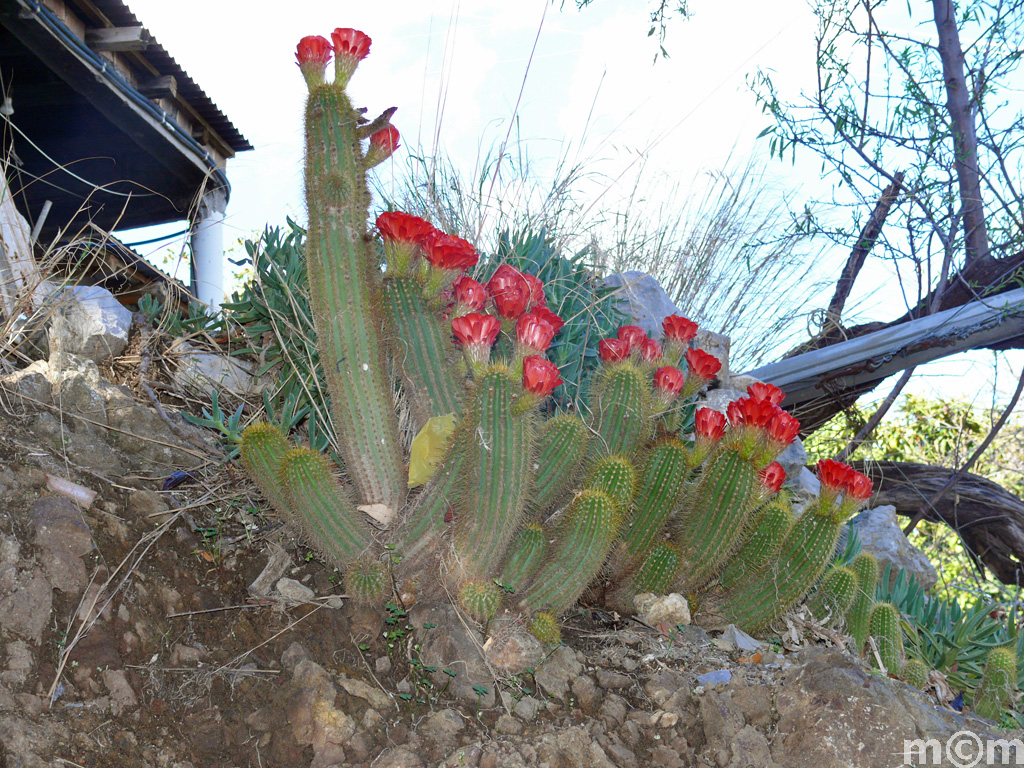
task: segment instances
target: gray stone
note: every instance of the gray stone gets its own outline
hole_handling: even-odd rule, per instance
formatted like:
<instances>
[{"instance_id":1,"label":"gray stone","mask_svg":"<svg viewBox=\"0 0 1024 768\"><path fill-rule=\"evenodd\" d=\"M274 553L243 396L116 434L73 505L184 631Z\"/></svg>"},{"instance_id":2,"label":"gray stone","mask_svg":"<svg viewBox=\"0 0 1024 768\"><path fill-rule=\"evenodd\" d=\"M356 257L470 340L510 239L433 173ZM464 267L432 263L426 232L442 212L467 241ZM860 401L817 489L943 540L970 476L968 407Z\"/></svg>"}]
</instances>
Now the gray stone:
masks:
<instances>
[{"instance_id":1,"label":"gray stone","mask_svg":"<svg viewBox=\"0 0 1024 768\"><path fill-rule=\"evenodd\" d=\"M768 766L771 762L771 753L766 737L752 726L747 725L738 732L730 744L731 759L728 764L728 768L748 768L748 766Z\"/></svg>"},{"instance_id":2,"label":"gray stone","mask_svg":"<svg viewBox=\"0 0 1024 768\"><path fill-rule=\"evenodd\" d=\"M469 627L461 620L453 606L445 603L426 603L413 606L409 613L409 622L414 628L417 640L421 645L420 658L424 665L437 668L432 675L433 682L440 688L447 686L448 693L467 702L484 707L494 707L496 695L494 680L480 652L485 640L477 630ZM444 670L449 670L456 675L450 678ZM478 690L487 690L482 696ZM434 625L429 629L423 629L429 625Z\"/></svg>"},{"instance_id":3,"label":"gray stone","mask_svg":"<svg viewBox=\"0 0 1024 768\"><path fill-rule=\"evenodd\" d=\"M627 703L622 697L614 694L609 694L602 703L599 712L599 717L604 720L609 731L622 725L629 710Z\"/></svg>"},{"instance_id":4,"label":"gray stone","mask_svg":"<svg viewBox=\"0 0 1024 768\"><path fill-rule=\"evenodd\" d=\"M720 382L730 382L729 369L729 357L731 341L728 336L703 329L699 329L694 341L694 345L715 357L721 364L721 368L716 377Z\"/></svg>"},{"instance_id":5,"label":"gray stone","mask_svg":"<svg viewBox=\"0 0 1024 768\"><path fill-rule=\"evenodd\" d=\"M314 590L294 579L285 577L279 579L275 586L276 596L288 603L303 603L311 601L315 596Z\"/></svg>"},{"instance_id":6,"label":"gray stone","mask_svg":"<svg viewBox=\"0 0 1024 768\"><path fill-rule=\"evenodd\" d=\"M724 414L726 413L729 403L747 395L742 391L724 387L707 392L698 403L698 407L707 407Z\"/></svg>"},{"instance_id":7,"label":"gray stone","mask_svg":"<svg viewBox=\"0 0 1024 768\"><path fill-rule=\"evenodd\" d=\"M880 573L884 571L886 564L892 563L891 579L895 579L898 568L902 568L915 577L920 585L926 590L931 588L938 580L938 575L934 567L922 551L910 544L897 521L895 507L887 505L863 511L850 522L856 530L863 549L875 556L879 563Z\"/></svg>"},{"instance_id":8,"label":"gray stone","mask_svg":"<svg viewBox=\"0 0 1024 768\"><path fill-rule=\"evenodd\" d=\"M48 363L43 360L38 360L25 368L0 377L0 386L18 396L16 400L17 404L28 409L37 408L52 403L52 387L47 377Z\"/></svg>"},{"instance_id":9,"label":"gray stone","mask_svg":"<svg viewBox=\"0 0 1024 768\"><path fill-rule=\"evenodd\" d=\"M784 484L793 494L795 499L804 500L808 500L812 498L817 498L820 492L820 482L816 475L806 467L802 467L799 471L792 475L787 473L787 478Z\"/></svg>"},{"instance_id":10,"label":"gray stone","mask_svg":"<svg viewBox=\"0 0 1024 768\"><path fill-rule=\"evenodd\" d=\"M805 448L800 438L796 438L775 460L781 464L786 473L787 481L791 478L799 476L806 467L808 460L808 456Z\"/></svg>"},{"instance_id":11,"label":"gray stone","mask_svg":"<svg viewBox=\"0 0 1024 768\"><path fill-rule=\"evenodd\" d=\"M582 667L571 649L564 645L556 648L536 671L534 676L537 684L548 696L560 700L565 698L569 690L571 683L582 671Z\"/></svg>"},{"instance_id":12,"label":"gray stone","mask_svg":"<svg viewBox=\"0 0 1024 768\"><path fill-rule=\"evenodd\" d=\"M665 317L681 313L655 277L647 273L639 271L628 271L621 273L613 273L604 280L606 286L616 289L617 307L628 319L630 323L640 326L652 338L661 338L663 334L662 323Z\"/></svg>"},{"instance_id":13,"label":"gray stone","mask_svg":"<svg viewBox=\"0 0 1024 768\"><path fill-rule=\"evenodd\" d=\"M83 418L70 420L75 430L95 431L107 425L107 404L102 394L97 391L87 377L81 374L76 373L62 379L56 394L56 402L63 411Z\"/></svg>"},{"instance_id":14,"label":"gray stone","mask_svg":"<svg viewBox=\"0 0 1024 768\"><path fill-rule=\"evenodd\" d=\"M531 721L536 717L542 703L539 700L532 696L522 696L516 703L514 709L514 713L519 717L527 721Z\"/></svg>"},{"instance_id":15,"label":"gray stone","mask_svg":"<svg viewBox=\"0 0 1024 768\"><path fill-rule=\"evenodd\" d=\"M355 678L350 678L344 675L339 675L338 682L342 688L349 694L365 701L378 710L387 711L397 706L394 700L384 692L362 680Z\"/></svg>"},{"instance_id":16,"label":"gray stone","mask_svg":"<svg viewBox=\"0 0 1024 768\"><path fill-rule=\"evenodd\" d=\"M335 707L337 691L328 674L322 667L307 659L302 659L295 665L293 677L284 698L287 703L282 716L282 722L287 722L294 738L301 746L310 745L314 752L314 761L311 765L331 765L326 760L327 755L335 754L355 734L356 722L344 711Z\"/></svg>"},{"instance_id":17,"label":"gray stone","mask_svg":"<svg viewBox=\"0 0 1024 768\"><path fill-rule=\"evenodd\" d=\"M717 691L710 691L701 697L699 703L700 719L703 724L706 740L711 748L720 748L726 746L739 732L746 724L741 710L732 700L731 696Z\"/></svg>"},{"instance_id":18,"label":"gray stone","mask_svg":"<svg viewBox=\"0 0 1024 768\"><path fill-rule=\"evenodd\" d=\"M597 685L603 689L621 689L630 687L634 679L626 675L601 668L596 670Z\"/></svg>"},{"instance_id":19,"label":"gray stone","mask_svg":"<svg viewBox=\"0 0 1024 768\"><path fill-rule=\"evenodd\" d=\"M667 595L657 596L651 593L642 593L635 596L633 602L639 618L650 626L656 627L663 622L673 627L678 626L686 626L691 623L691 619L688 602L685 598L677 593L671 593Z\"/></svg>"},{"instance_id":20,"label":"gray stone","mask_svg":"<svg viewBox=\"0 0 1024 768\"><path fill-rule=\"evenodd\" d=\"M410 750L403 747L396 747L384 751L373 763L374 768L423 768L424 764L419 756Z\"/></svg>"},{"instance_id":21,"label":"gray stone","mask_svg":"<svg viewBox=\"0 0 1024 768\"><path fill-rule=\"evenodd\" d=\"M580 675L572 682L571 689L578 705L585 714L593 715L599 706L602 699L602 693L598 688L593 679L588 675Z\"/></svg>"},{"instance_id":22,"label":"gray stone","mask_svg":"<svg viewBox=\"0 0 1024 768\"><path fill-rule=\"evenodd\" d=\"M24 640L17 640L6 644L6 660L4 672L0 672L0 682L15 686L24 683L35 664L31 649Z\"/></svg>"},{"instance_id":23,"label":"gray stone","mask_svg":"<svg viewBox=\"0 0 1024 768\"><path fill-rule=\"evenodd\" d=\"M125 712L138 706L138 700L135 693L128 682L124 670L118 669L107 669L102 672L102 680L110 694L110 703L112 715L119 716Z\"/></svg>"},{"instance_id":24,"label":"gray stone","mask_svg":"<svg viewBox=\"0 0 1024 768\"><path fill-rule=\"evenodd\" d=\"M13 580L13 590L10 594L0 595L0 636L16 636L35 643L41 642L43 631L49 624L52 607L52 587L40 570L31 569L15 573Z\"/></svg>"},{"instance_id":25,"label":"gray stone","mask_svg":"<svg viewBox=\"0 0 1024 768\"><path fill-rule=\"evenodd\" d=\"M727 651L733 651L738 650L746 654L753 653L763 648L765 644L739 629L733 624L729 624L721 636L714 641L717 646Z\"/></svg>"},{"instance_id":26,"label":"gray stone","mask_svg":"<svg viewBox=\"0 0 1024 768\"><path fill-rule=\"evenodd\" d=\"M506 735L518 735L522 733L523 729L523 724L517 719L506 714L502 714L498 718L495 724L495 730L499 733Z\"/></svg>"},{"instance_id":27,"label":"gray stone","mask_svg":"<svg viewBox=\"0 0 1024 768\"><path fill-rule=\"evenodd\" d=\"M71 286L58 297L49 330L49 341L51 357L56 349L63 353L79 355L99 363L121 354L127 344L131 323L131 312L121 305L111 293L100 286Z\"/></svg>"},{"instance_id":28,"label":"gray stone","mask_svg":"<svg viewBox=\"0 0 1024 768\"><path fill-rule=\"evenodd\" d=\"M226 392L238 398L258 393L260 389L248 365L236 359L223 355L198 351L185 342L179 342L172 346L171 352L178 364L173 374L174 381L181 389L201 395L210 395L215 391L222 397Z\"/></svg>"}]
</instances>

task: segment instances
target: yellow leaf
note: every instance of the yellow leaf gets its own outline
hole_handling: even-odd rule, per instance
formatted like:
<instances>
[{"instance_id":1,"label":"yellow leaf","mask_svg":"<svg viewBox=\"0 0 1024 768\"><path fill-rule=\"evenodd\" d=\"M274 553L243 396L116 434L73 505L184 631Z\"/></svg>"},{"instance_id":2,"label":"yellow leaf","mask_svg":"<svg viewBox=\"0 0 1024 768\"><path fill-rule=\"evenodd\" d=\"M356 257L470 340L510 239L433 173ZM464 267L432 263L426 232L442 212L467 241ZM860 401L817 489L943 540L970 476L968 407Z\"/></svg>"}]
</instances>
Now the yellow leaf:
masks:
<instances>
[{"instance_id":1,"label":"yellow leaf","mask_svg":"<svg viewBox=\"0 0 1024 768\"><path fill-rule=\"evenodd\" d=\"M434 475L438 465L443 459L456 424L455 413L430 418L412 441L408 485L411 489L424 484Z\"/></svg>"}]
</instances>

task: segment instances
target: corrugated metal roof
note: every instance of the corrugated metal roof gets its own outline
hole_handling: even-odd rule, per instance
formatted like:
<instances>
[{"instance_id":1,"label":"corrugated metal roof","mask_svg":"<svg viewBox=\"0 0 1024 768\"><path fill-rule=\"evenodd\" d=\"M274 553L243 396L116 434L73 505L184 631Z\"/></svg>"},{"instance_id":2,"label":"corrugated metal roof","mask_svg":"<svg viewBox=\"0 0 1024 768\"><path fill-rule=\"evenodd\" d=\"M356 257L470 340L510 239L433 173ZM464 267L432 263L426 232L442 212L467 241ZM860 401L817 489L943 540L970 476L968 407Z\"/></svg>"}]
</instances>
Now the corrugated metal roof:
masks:
<instances>
[{"instance_id":1,"label":"corrugated metal roof","mask_svg":"<svg viewBox=\"0 0 1024 768\"><path fill-rule=\"evenodd\" d=\"M248 141L196 82L190 77L156 39L152 38L148 47L138 53L158 71L160 75L170 75L176 78L179 97L192 106L201 117L235 152L253 150L252 145ZM121 0L89 0L89 4L105 16L116 27L145 26ZM89 16L88 11L82 7L83 16Z\"/></svg>"}]
</instances>

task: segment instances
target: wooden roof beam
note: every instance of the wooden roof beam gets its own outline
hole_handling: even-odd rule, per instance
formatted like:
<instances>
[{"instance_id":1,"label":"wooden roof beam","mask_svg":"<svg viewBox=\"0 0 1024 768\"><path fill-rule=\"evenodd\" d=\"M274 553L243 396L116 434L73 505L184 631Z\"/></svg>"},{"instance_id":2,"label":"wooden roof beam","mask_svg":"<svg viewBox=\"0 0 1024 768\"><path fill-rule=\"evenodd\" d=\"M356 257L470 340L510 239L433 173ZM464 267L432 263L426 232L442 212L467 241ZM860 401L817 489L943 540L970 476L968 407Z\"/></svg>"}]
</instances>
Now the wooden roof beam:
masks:
<instances>
[{"instance_id":1,"label":"wooden roof beam","mask_svg":"<svg viewBox=\"0 0 1024 768\"><path fill-rule=\"evenodd\" d=\"M150 33L143 26L133 27L116 27L97 29L86 29L85 34L85 44L96 52L118 52L143 50L149 46L151 38Z\"/></svg>"}]
</instances>

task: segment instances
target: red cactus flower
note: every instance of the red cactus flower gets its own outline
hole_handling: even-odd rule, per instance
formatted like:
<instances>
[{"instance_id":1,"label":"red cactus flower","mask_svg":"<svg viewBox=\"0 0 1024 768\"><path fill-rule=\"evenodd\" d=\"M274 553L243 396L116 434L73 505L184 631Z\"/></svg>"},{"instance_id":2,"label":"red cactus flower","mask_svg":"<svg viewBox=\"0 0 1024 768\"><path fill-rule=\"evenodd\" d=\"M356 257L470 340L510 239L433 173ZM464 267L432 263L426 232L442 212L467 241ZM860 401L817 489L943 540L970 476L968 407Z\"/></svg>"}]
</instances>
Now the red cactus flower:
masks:
<instances>
[{"instance_id":1,"label":"red cactus flower","mask_svg":"<svg viewBox=\"0 0 1024 768\"><path fill-rule=\"evenodd\" d=\"M768 425L769 439L778 444L779 449L792 443L799 433L800 425L798 420L785 411L775 406L776 410ZM770 402L765 399L760 402Z\"/></svg>"},{"instance_id":2,"label":"red cactus flower","mask_svg":"<svg viewBox=\"0 0 1024 768\"><path fill-rule=\"evenodd\" d=\"M851 469L850 474L844 486L846 493L859 501L865 501L872 496L873 489L873 484L871 479L865 475L857 471Z\"/></svg>"},{"instance_id":3,"label":"red cactus flower","mask_svg":"<svg viewBox=\"0 0 1024 768\"><path fill-rule=\"evenodd\" d=\"M778 388L771 384L759 382L753 383L747 389L748 394L753 398L759 400L766 400L775 405L780 405L785 396L783 392Z\"/></svg>"},{"instance_id":4,"label":"red cactus flower","mask_svg":"<svg viewBox=\"0 0 1024 768\"><path fill-rule=\"evenodd\" d=\"M673 398L677 396L682 389L685 381L684 374L679 369L668 366L657 368L654 375L654 386L661 392Z\"/></svg>"},{"instance_id":5,"label":"red cactus flower","mask_svg":"<svg viewBox=\"0 0 1024 768\"><path fill-rule=\"evenodd\" d=\"M467 240L435 230L422 241L425 257L429 263L442 270L463 270L471 268L476 265L479 257L473 246Z\"/></svg>"},{"instance_id":6,"label":"red cactus flower","mask_svg":"<svg viewBox=\"0 0 1024 768\"><path fill-rule=\"evenodd\" d=\"M331 34L335 58L335 84L341 87L346 86L360 61L368 55L371 43L371 38L360 31L349 28L337 28Z\"/></svg>"},{"instance_id":7,"label":"red cactus flower","mask_svg":"<svg viewBox=\"0 0 1024 768\"><path fill-rule=\"evenodd\" d=\"M418 244L435 230L434 226L423 219L404 212L394 211L388 211L380 214L376 220L376 225L384 241L394 241Z\"/></svg>"},{"instance_id":8,"label":"red cactus flower","mask_svg":"<svg viewBox=\"0 0 1024 768\"><path fill-rule=\"evenodd\" d=\"M854 470L846 464L830 459L824 459L819 461L817 466L819 479L822 485L833 492L837 492L845 489L848 483L852 482L852 474Z\"/></svg>"},{"instance_id":9,"label":"red cactus flower","mask_svg":"<svg viewBox=\"0 0 1024 768\"><path fill-rule=\"evenodd\" d=\"M531 290L530 285L521 272L510 265L501 265L487 283L487 288L494 302L499 316L505 319L515 319L525 311L530 300Z\"/></svg>"},{"instance_id":10,"label":"red cactus flower","mask_svg":"<svg viewBox=\"0 0 1024 768\"><path fill-rule=\"evenodd\" d=\"M525 349L537 353L546 351L550 345L554 335L554 329L548 321L531 312L520 316L516 323L516 336L518 344Z\"/></svg>"},{"instance_id":11,"label":"red cactus flower","mask_svg":"<svg viewBox=\"0 0 1024 768\"><path fill-rule=\"evenodd\" d=\"M531 311L535 308L544 304L546 300L543 283L537 276L523 272L523 277L527 282L530 290L527 311Z\"/></svg>"},{"instance_id":12,"label":"red cactus flower","mask_svg":"<svg viewBox=\"0 0 1024 768\"><path fill-rule=\"evenodd\" d=\"M522 385L526 391L541 397L547 396L551 391L562 383L557 366L541 356L533 355L525 358L523 362L523 372Z\"/></svg>"},{"instance_id":13,"label":"red cactus flower","mask_svg":"<svg viewBox=\"0 0 1024 768\"><path fill-rule=\"evenodd\" d=\"M332 50L330 41L320 35L304 36L299 42L296 49L296 58L297 64L309 88L313 88L324 83L326 68L330 61Z\"/></svg>"},{"instance_id":14,"label":"red cactus flower","mask_svg":"<svg viewBox=\"0 0 1024 768\"><path fill-rule=\"evenodd\" d=\"M640 345L648 338L646 332L638 326L632 325L626 325L618 328L617 334L617 338L626 342L629 346L630 352L640 349Z\"/></svg>"},{"instance_id":15,"label":"red cactus flower","mask_svg":"<svg viewBox=\"0 0 1024 768\"><path fill-rule=\"evenodd\" d=\"M695 414L695 420L694 425L696 434L701 437L716 441L720 440L724 434L726 420L725 415L710 408L705 407L697 410Z\"/></svg>"},{"instance_id":16,"label":"red cactus flower","mask_svg":"<svg viewBox=\"0 0 1024 768\"><path fill-rule=\"evenodd\" d=\"M759 475L762 483L771 493L778 493L782 486L786 478L786 473L782 466L777 462L773 462L760 471Z\"/></svg>"},{"instance_id":17,"label":"red cactus flower","mask_svg":"<svg viewBox=\"0 0 1024 768\"><path fill-rule=\"evenodd\" d=\"M641 344L639 349L641 356L645 361L654 363L662 359L663 353L661 345L653 339L647 338Z\"/></svg>"},{"instance_id":18,"label":"red cactus flower","mask_svg":"<svg viewBox=\"0 0 1024 768\"><path fill-rule=\"evenodd\" d=\"M542 304L532 308L531 313L547 321L553 328L556 335L565 324L564 320L546 306Z\"/></svg>"},{"instance_id":19,"label":"red cactus flower","mask_svg":"<svg viewBox=\"0 0 1024 768\"><path fill-rule=\"evenodd\" d=\"M487 292L484 286L467 275L463 275L454 282L453 289L455 302L474 312L480 312L484 308L487 297Z\"/></svg>"},{"instance_id":20,"label":"red cactus flower","mask_svg":"<svg viewBox=\"0 0 1024 768\"><path fill-rule=\"evenodd\" d=\"M494 316L478 313L471 313L453 319L451 323L453 332L459 343L467 347L471 346L475 347L484 346L489 349L494 343L500 330L500 321Z\"/></svg>"},{"instance_id":21,"label":"red cactus flower","mask_svg":"<svg viewBox=\"0 0 1024 768\"><path fill-rule=\"evenodd\" d=\"M400 136L399 131L392 124L370 136L368 148L365 159L365 168L375 167L391 156L400 146L399 142Z\"/></svg>"},{"instance_id":22,"label":"red cactus flower","mask_svg":"<svg viewBox=\"0 0 1024 768\"><path fill-rule=\"evenodd\" d=\"M663 328L665 337L679 342L685 344L692 340L696 335L698 328L697 324L682 316L678 315L671 315L663 319Z\"/></svg>"},{"instance_id":23,"label":"red cactus flower","mask_svg":"<svg viewBox=\"0 0 1024 768\"><path fill-rule=\"evenodd\" d=\"M618 339L605 339L600 341L598 346L600 359L606 363L616 363L624 360L628 358L630 354L629 346L628 342Z\"/></svg>"},{"instance_id":24,"label":"red cactus flower","mask_svg":"<svg viewBox=\"0 0 1024 768\"><path fill-rule=\"evenodd\" d=\"M764 429L768 427L775 415L777 407L766 401L761 401L749 397L736 400L728 404L727 411L728 421L734 426L749 426Z\"/></svg>"},{"instance_id":25,"label":"red cactus flower","mask_svg":"<svg viewBox=\"0 0 1024 768\"><path fill-rule=\"evenodd\" d=\"M720 370L722 366L721 362L716 358L703 350L697 349L690 349L686 351L685 356L691 374L705 381L709 381L715 377Z\"/></svg>"}]
</instances>

